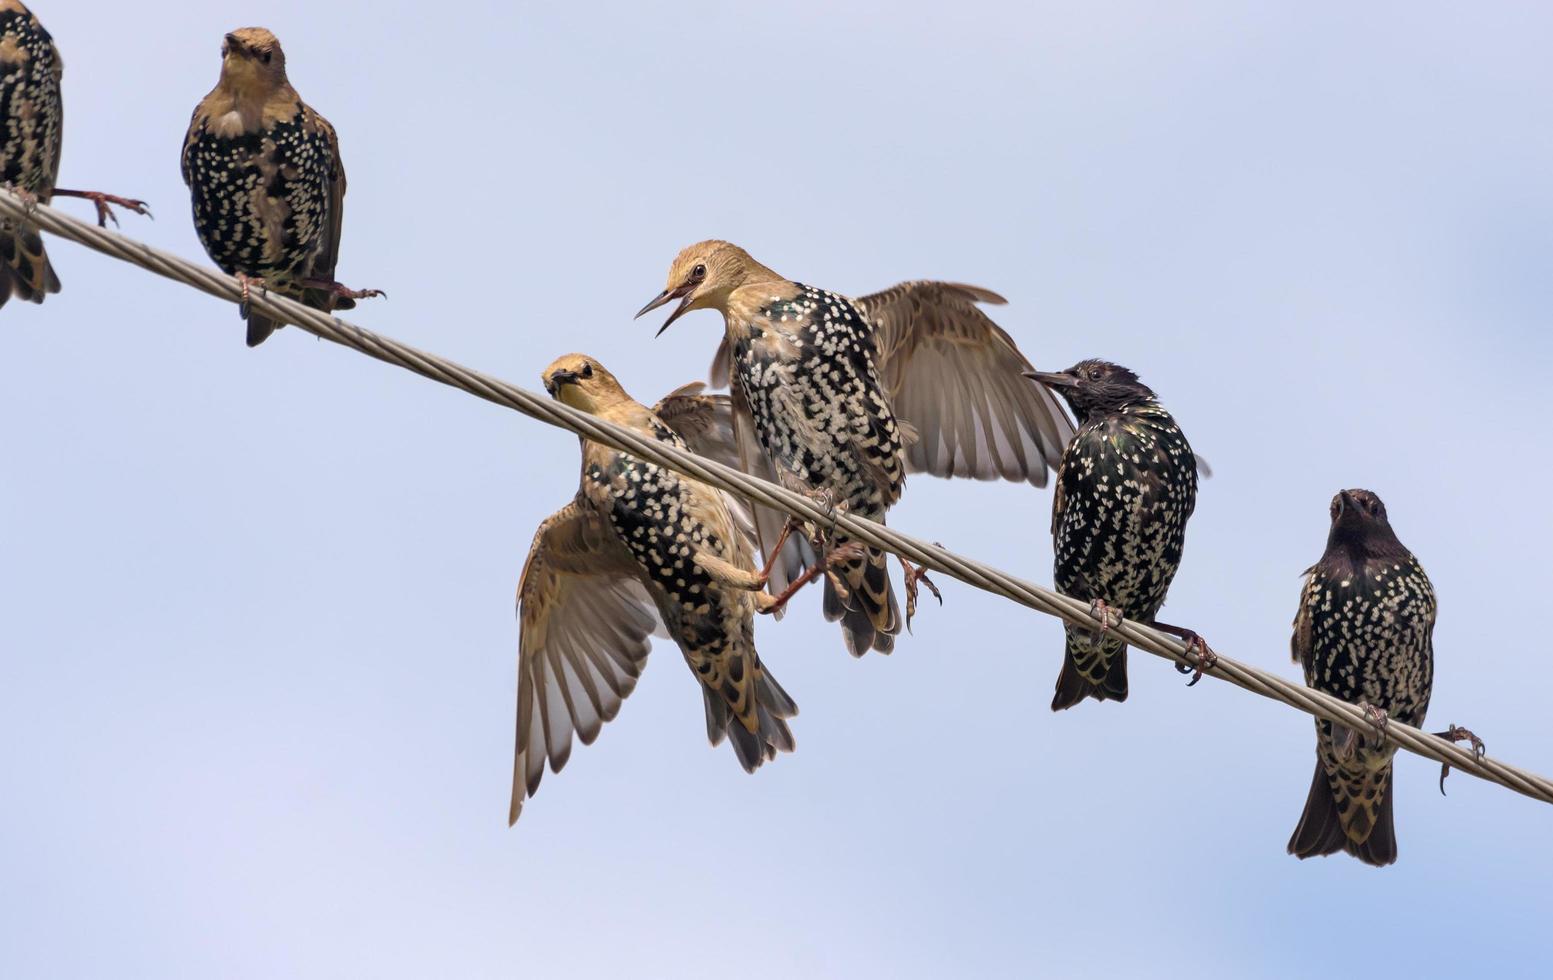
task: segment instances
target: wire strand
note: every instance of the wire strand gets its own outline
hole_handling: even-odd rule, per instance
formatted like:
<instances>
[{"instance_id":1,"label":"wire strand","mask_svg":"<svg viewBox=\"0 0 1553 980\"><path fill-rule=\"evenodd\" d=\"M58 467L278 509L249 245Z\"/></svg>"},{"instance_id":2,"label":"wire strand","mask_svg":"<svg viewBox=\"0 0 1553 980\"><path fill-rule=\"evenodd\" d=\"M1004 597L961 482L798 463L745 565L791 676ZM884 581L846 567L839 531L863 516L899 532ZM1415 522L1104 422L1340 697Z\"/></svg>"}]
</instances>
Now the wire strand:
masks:
<instances>
[{"instance_id":1,"label":"wire strand","mask_svg":"<svg viewBox=\"0 0 1553 980\"><path fill-rule=\"evenodd\" d=\"M1089 605L883 525L851 515L828 512L804 496L715 461L684 451L464 366L372 332L282 296L253 291L248 303L260 313L361 353L598 442L803 519L845 530L848 536L1017 603L1077 625L1095 627ZM233 277L44 206L30 204L0 187L0 219L31 224L60 237L231 302L241 302L241 288ZM1485 755L1481 757L1440 737L1392 719L1385 727L1384 736L1397 747L1553 805L1553 780ZM1364 733L1374 728L1358 706L1221 654L1205 675ZM1179 664L1196 666L1196 655L1176 638L1135 622L1123 620L1111 630L1130 645Z\"/></svg>"}]
</instances>

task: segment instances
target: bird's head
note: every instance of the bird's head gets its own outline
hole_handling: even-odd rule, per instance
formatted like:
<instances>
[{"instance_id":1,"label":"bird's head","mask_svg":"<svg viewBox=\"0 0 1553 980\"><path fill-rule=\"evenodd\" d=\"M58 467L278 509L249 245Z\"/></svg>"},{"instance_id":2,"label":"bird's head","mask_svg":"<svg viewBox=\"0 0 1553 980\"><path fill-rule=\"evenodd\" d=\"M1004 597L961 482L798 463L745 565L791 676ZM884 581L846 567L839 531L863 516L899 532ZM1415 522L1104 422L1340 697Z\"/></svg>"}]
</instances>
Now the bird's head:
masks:
<instances>
[{"instance_id":1,"label":"bird's head","mask_svg":"<svg viewBox=\"0 0 1553 980\"><path fill-rule=\"evenodd\" d=\"M740 247L724 241L707 240L683 249L672 263L665 288L636 314L637 318L676 299L681 301L657 332L661 334L668 326L685 313L693 310L711 308L725 313L730 294L741 286L781 278L756 261Z\"/></svg>"},{"instance_id":2,"label":"bird's head","mask_svg":"<svg viewBox=\"0 0 1553 980\"><path fill-rule=\"evenodd\" d=\"M1330 506L1331 527L1328 544L1328 552L1341 548L1360 557L1390 557L1408 554L1390 526L1385 505L1374 492L1362 489L1348 489L1335 494Z\"/></svg>"},{"instance_id":3,"label":"bird's head","mask_svg":"<svg viewBox=\"0 0 1553 980\"><path fill-rule=\"evenodd\" d=\"M1145 404L1156 400L1155 393L1140 381L1134 372L1120 365L1097 359L1088 359L1060 372L1026 372L1026 376L1047 386L1066 400L1081 423L1087 419L1133 405Z\"/></svg>"},{"instance_id":4,"label":"bird's head","mask_svg":"<svg viewBox=\"0 0 1553 980\"><path fill-rule=\"evenodd\" d=\"M266 95L286 84L285 57L277 38L267 29L254 27L237 29L225 35L222 47L222 82L240 94Z\"/></svg>"},{"instance_id":5,"label":"bird's head","mask_svg":"<svg viewBox=\"0 0 1553 980\"><path fill-rule=\"evenodd\" d=\"M546 368L541 376L546 391L555 399L574 408L593 414L628 398L617 379L594 359L588 356L574 353L559 358Z\"/></svg>"}]
</instances>

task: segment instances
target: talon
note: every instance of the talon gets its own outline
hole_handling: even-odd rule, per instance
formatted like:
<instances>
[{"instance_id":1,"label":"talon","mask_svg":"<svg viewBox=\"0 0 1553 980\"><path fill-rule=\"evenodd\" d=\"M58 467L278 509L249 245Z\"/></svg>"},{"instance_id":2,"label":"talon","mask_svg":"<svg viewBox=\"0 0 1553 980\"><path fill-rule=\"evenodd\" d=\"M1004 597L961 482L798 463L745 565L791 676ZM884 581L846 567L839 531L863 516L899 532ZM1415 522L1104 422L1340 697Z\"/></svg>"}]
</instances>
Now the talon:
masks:
<instances>
[{"instance_id":1,"label":"talon","mask_svg":"<svg viewBox=\"0 0 1553 980\"><path fill-rule=\"evenodd\" d=\"M143 216L153 217L146 202L136 199L132 199L102 192L69 190L56 188L53 192L53 196L62 196L77 197L89 200L95 205L98 227L106 227L107 220L112 220L115 226L119 228L119 220L109 205L121 207Z\"/></svg>"},{"instance_id":2,"label":"talon","mask_svg":"<svg viewBox=\"0 0 1553 980\"><path fill-rule=\"evenodd\" d=\"M1218 656L1200 635L1193 632L1185 640L1185 644L1189 653L1195 653L1196 659L1194 667L1188 669L1183 665L1178 664L1177 669L1182 673L1191 673L1192 677L1187 686L1192 687L1201 680L1205 671L1212 669L1218 663Z\"/></svg>"},{"instance_id":3,"label":"talon","mask_svg":"<svg viewBox=\"0 0 1553 980\"><path fill-rule=\"evenodd\" d=\"M1486 747L1483 741L1471 731L1451 723L1446 731L1433 734L1452 743L1463 741L1470 742L1474 758L1480 762L1486 755ZM1439 782L1440 794L1445 795L1445 780L1450 770L1450 764L1446 762L1442 764Z\"/></svg>"},{"instance_id":4,"label":"talon","mask_svg":"<svg viewBox=\"0 0 1553 980\"><path fill-rule=\"evenodd\" d=\"M903 557L897 556L903 570L906 599L906 625L909 632L918 602L918 584L924 584L942 607L943 602L942 594L928 576L926 569L915 566Z\"/></svg>"},{"instance_id":5,"label":"talon","mask_svg":"<svg viewBox=\"0 0 1553 980\"><path fill-rule=\"evenodd\" d=\"M1100 623L1097 640L1104 637L1114 624L1111 619L1112 609L1103 599L1095 598L1091 603L1089 613L1091 617ZM1122 619L1118 612L1117 617L1117 624Z\"/></svg>"},{"instance_id":6,"label":"talon","mask_svg":"<svg viewBox=\"0 0 1553 980\"><path fill-rule=\"evenodd\" d=\"M262 294L267 294L266 282L261 278L249 276L240 272L235 275L240 285L241 295L239 307L242 318L247 319L250 314L250 297L252 288L257 286Z\"/></svg>"},{"instance_id":7,"label":"talon","mask_svg":"<svg viewBox=\"0 0 1553 980\"><path fill-rule=\"evenodd\" d=\"M1374 727L1377 738L1383 743L1386 736L1386 731L1389 721L1389 715L1384 711L1362 699L1357 705L1365 715L1366 719Z\"/></svg>"}]
</instances>

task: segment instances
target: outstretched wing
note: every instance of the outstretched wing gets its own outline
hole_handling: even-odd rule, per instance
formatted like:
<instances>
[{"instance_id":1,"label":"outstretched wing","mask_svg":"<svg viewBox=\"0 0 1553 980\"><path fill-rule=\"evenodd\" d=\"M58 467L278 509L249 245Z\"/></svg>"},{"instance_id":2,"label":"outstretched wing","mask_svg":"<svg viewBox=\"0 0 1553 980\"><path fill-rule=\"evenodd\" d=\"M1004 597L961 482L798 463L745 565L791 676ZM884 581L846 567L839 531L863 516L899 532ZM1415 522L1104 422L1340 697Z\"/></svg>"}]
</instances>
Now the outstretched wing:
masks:
<instances>
[{"instance_id":1,"label":"outstretched wing","mask_svg":"<svg viewBox=\"0 0 1553 980\"><path fill-rule=\"evenodd\" d=\"M906 450L909 469L938 476L1023 481L1043 487L1075 430L1052 393L1022 375L1032 369L1009 335L983 312L977 303L1004 304L1002 296L972 285L914 280L854 301L874 330L877 370L891 397L896 418L916 430L917 438Z\"/></svg>"},{"instance_id":2,"label":"outstretched wing","mask_svg":"<svg viewBox=\"0 0 1553 980\"><path fill-rule=\"evenodd\" d=\"M568 760L574 731L584 744L591 744L604 723L614 718L637 681L649 651L649 636L659 629L659 617L650 597L634 575L636 568L603 521L574 502L541 523L528 556L517 596L520 631L515 761L509 824L518 820L524 800L536 792L548 758L551 770L558 773Z\"/></svg>"}]
</instances>

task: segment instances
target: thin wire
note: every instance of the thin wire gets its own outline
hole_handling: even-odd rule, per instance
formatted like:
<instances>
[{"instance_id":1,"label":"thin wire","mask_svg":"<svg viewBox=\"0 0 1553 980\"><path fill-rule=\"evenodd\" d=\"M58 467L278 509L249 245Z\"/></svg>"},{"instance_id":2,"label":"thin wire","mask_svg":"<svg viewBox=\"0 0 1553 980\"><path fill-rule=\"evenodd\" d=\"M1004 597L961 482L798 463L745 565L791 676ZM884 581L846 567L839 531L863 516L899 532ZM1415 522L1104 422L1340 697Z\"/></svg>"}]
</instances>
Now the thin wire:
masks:
<instances>
[{"instance_id":1,"label":"thin wire","mask_svg":"<svg viewBox=\"0 0 1553 980\"><path fill-rule=\"evenodd\" d=\"M679 449L445 359L366 330L281 296L253 291L249 305L265 315L351 349L585 437L822 526L844 529L849 537L1036 610L1080 626L1095 627L1089 605L1011 575L986 564L865 519L827 511L808 498L715 461ZM235 278L43 206L32 206L0 187L0 218L30 223L60 237L234 303L241 301L241 289ZM1547 803L1553 803L1553 779L1473 752L1393 719L1385 726L1385 737L1401 748ZM1324 693L1220 654L1205 674L1313 715L1365 732L1374 727L1360 708ZM1110 629L1133 646L1182 665L1197 666L1196 654L1174 637L1124 619Z\"/></svg>"}]
</instances>

